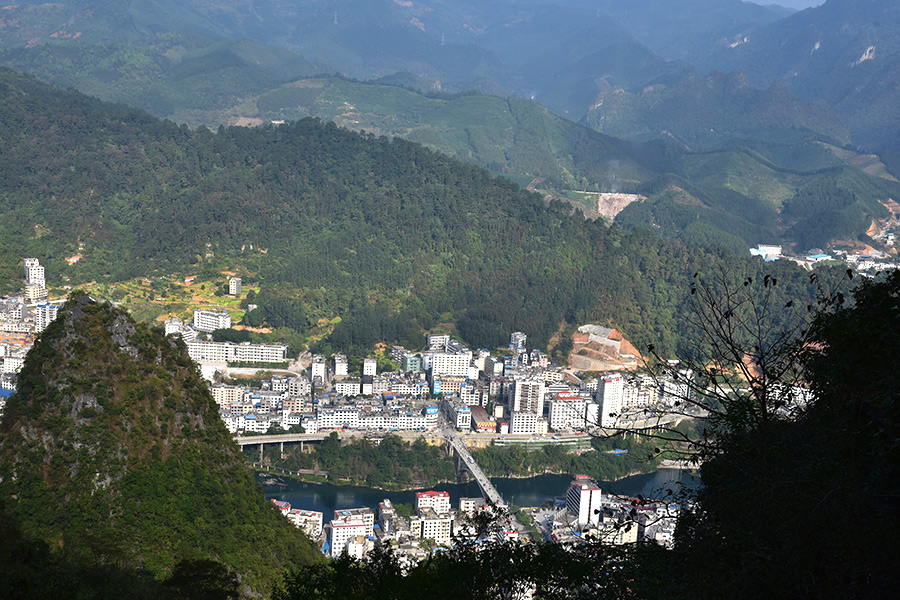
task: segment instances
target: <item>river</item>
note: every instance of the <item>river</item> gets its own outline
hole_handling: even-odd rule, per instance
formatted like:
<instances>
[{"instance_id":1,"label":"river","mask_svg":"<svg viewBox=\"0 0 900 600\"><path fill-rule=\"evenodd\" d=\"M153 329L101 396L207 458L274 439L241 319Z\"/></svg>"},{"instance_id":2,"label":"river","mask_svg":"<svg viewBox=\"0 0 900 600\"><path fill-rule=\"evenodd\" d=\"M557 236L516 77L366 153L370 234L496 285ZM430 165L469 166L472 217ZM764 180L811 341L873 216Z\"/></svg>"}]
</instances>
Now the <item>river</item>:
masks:
<instances>
[{"instance_id":1,"label":"river","mask_svg":"<svg viewBox=\"0 0 900 600\"><path fill-rule=\"evenodd\" d=\"M395 503L414 504L416 491L391 492L362 487L307 483L285 478L278 478L285 485L263 485L266 498L289 502L296 509L323 511L325 521L329 522L334 510L358 507L369 507L377 511L377 505L386 498ZM568 485L572 479L570 475L543 475L524 479L490 478L506 502L521 506L537 506L563 496ZM676 469L661 469L653 473L636 475L612 482L598 482L603 492L632 497L642 494L646 497L659 496L660 490L671 489L679 484L689 487L695 487L699 481L689 471ZM474 481L467 484L441 484L426 489L449 492L452 507L458 507L459 497L478 497L482 495L478 486ZM269 479L270 475L257 475L260 482Z\"/></svg>"}]
</instances>

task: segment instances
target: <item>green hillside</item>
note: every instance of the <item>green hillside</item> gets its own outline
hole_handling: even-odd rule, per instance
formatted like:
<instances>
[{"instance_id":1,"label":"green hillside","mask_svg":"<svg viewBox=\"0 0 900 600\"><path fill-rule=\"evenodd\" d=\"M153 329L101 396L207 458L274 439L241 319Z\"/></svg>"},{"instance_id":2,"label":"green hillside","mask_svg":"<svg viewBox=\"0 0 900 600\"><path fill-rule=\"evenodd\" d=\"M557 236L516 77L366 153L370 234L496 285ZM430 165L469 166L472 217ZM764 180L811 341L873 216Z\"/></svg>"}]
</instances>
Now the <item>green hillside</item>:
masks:
<instances>
[{"instance_id":1,"label":"green hillside","mask_svg":"<svg viewBox=\"0 0 900 600\"><path fill-rule=\"evenodd\" d=\"M428 96L398 87L351 81L333 77L322 77L295 81L256 99L257 113L246 113L268 120L280 120L314 116L351 128L381 135L399 136L418 142L499 173L545 178L547 187L569 187L608 190L615 188L632 188L653 174L652 155L631 144L598 134L557 116L539 105L523 99L507 99L476 93L447 96Z\"/></svg>"},{"instance_id":2,"label":"green hillside","mask_svg":"<svg viewBox=\"0 0 900 600\"><path fill-rule=\"evenodd\" d=\"M857 168L849 167L832 147L813 141L780 145L760 143L682 155L682 176L662 176L639 187L637 191L649 197L646 202L630 204L615 219L622 225L660 229L689 242L720 243L739 253L766 240L775 240L793 244L799 254L813 247L824 248L830 241L840 239L870 241L865 234L873 220L890 216L882 202L900 196L900 184L895 179L870 175Z\"/></svg>"},{"instance_id":3,"label":"green hillside","mask_svg":"<svg viewBox=\"0 0 900 600\"><path fill-rule=\"evenodd\" d=\"M290 327L303 334L321 321L342 317L326 342L337 348L366 348L381 340L412 340L439 322L454 322L468 342L489 348L504 344L510 330L526 330L539 347L561 328L592 320L613 324L640 344L653 341L662 349L674 349L682 329L679 291L687 275L700 267L756 265L726 254L665 243L637 230L629 233L585 220L565 205L523 191L509 182L408 141L356 134L309 118L278 127L189 130L125 107L104 104L5 70L0 83L0 151L6 159L0 166L0 182L4 195L0 265L8 286L18 285L21 255L40 256L55 279L50 283L111 282L158 275L240 269L261 285L260 305L288 306ZM63 259L77 252L84 257L72 265Z\"/></svg>"},{"instance_id":4,"label":"green hillside","mask_svg":"<svg viewBox=\"0 0 900 600\"><path fill-rule=\"evenodd\" d=\"M592 127L607 134L628 139L670 138L690 148L699 149L713 147L733 139L756 140L775 144L796 143L804 138L816 138L844 145L851 139L846 125L833 109L822 103L801 102L789 91L784 83L778 82L765 89L751 87L740 69L727 74L715 72L705 77L689 76L671 85L657 84L632 93L619 86L601 93L587 112L584 120Z\"/></svg>"},{"instance_id":5,"label":"green hillside","mask_svg":"<svg viewBox=\"0 0 900 600\"><path fill-rule=\"evenodd\" d=\"M269 505L222 422L205 382L201 379L182 342L164 337L162 330L135 323L124 312L80 296L69 302L34 346L19 377L17 393L9 399L0 429L0 503L28 538L44 541L58 554L74 564L112 564L121 569L145 570L160 579L170 574L179 561L215 560L238 573L248 588L266 593L287 567L315 562L317 553L311 541Z\"/></svg>"}]
</instances>

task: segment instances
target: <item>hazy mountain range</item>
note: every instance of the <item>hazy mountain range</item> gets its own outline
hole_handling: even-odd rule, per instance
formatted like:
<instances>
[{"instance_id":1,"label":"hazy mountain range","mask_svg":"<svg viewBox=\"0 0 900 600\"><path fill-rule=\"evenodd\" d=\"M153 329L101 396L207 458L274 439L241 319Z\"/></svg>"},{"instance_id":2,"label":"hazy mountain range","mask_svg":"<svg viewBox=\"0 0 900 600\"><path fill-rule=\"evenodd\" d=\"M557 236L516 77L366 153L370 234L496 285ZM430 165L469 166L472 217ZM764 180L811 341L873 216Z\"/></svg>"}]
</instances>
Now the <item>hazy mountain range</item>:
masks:
<instances>
[{"instance_id":1,"label":"hazy mountain range","mask_svg":"<svg viewBox=\"0 0 900 600\"><path fill-rule=\"evenodd\" d=\"M314 116L373 133L408 137L526 183L537 177L554 194L568 190L633 191L659 175L670 174L690 182L721 180L727 189L768 205L774 216L764 235L779 239L793 226L781 212L781 203L801 193L804 185L787 172L866 166L869 174L887 178L900 167L898 9L888 0L832 0L806 11L727 0L642 0L626 3L611 0L477 1L412 0L257 2L203 0L143 2L72 0L51 4L25 2L0 8L0 63L105 99L128 103L189 125L252 124ZM782 173L776 186L729 164L710 165L724 174L685 166L709 163L684 156L711 151L741 150L734 156L767 155L768 166ZM591 134L532 103L531 98L562 117L612 136L635 142L661 141L652 152ZM729 208L734 223L741 223L747 215ZM723 195L714 192L707 203L719 207ZM754 229L739 228L743 239L759 234ZM867 226L849 231L850 238L863 235Z\"/></svg>"}]
</instances>

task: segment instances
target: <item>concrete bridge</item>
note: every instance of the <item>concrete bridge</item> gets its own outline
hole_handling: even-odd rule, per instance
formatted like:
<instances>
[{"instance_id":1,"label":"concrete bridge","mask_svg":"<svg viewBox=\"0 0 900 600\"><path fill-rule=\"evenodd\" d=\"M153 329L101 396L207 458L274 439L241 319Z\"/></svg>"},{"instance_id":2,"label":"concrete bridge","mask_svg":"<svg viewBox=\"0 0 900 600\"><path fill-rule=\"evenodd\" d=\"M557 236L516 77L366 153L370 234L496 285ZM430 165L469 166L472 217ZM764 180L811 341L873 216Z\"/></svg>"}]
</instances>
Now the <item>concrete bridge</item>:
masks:
<instances>
[{"instance_id":1,"label":"concrete bridge","mask_svg":"<svg viewBox=\"0 0 900 600\"><path fill-rule=\"evenodd\" d=\"M502 497L475 461L465 444L455 430L449 427L444 429L445 436L451 447L457 454L460 458L461 463L472 475L478 484L486 500L491 503L500 507L507 507Z\"/></svg>"}]
</instances>

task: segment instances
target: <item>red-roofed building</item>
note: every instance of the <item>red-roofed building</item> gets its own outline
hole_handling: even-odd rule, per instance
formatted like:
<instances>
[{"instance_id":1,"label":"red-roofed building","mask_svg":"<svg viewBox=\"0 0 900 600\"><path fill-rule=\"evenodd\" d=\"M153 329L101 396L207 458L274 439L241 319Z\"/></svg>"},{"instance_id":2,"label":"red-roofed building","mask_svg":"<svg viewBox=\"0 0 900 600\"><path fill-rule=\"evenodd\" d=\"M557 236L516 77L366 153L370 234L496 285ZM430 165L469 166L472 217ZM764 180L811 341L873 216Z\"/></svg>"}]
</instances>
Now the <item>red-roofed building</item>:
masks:
<instances>
[{"instance_id":1,"label":"red-roofed building","mask_svg":"<svg viewBox=\"0 0 900 600\"><path fill-rule=\"evenodd\" d=\"M443 514L450 511L450 496L448 492L436 491L417 492L416 505L417 512L422 511L429 508L433 509L436 513Z\"/></svg>"}]
</instances>

